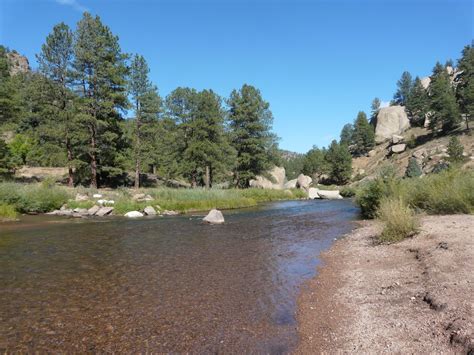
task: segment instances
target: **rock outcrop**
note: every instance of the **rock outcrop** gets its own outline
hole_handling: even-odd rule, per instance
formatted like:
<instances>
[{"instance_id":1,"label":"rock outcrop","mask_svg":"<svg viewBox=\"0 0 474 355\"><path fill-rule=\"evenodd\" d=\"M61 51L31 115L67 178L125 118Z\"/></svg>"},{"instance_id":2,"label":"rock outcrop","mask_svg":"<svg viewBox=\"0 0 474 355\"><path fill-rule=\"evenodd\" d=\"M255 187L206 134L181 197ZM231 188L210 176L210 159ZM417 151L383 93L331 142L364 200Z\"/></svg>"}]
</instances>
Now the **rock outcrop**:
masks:
<instances>
[{"instance_id":1,"label":"rock outcrop","mask_svg":"<svg viewBox=\"0 0 474 355\"><path fill-rule=\"evenodd\" d=\"M387 107L381 108L377 116L377 122L375 132L375 138L377 143L381 143L392 138L393 135L398 135L402 133L410 127L410 123L406 113L404 107L400 106L391 106Z\"/></svg>"},{"instance_id":2,"label":"rock outcrop","mask_svg":"<svg viewBox=\"0 0 474 355\"><path fill-rule=\"evenodd\" d=\"M254 188L271 189L276 189L280 190L285 188L286 178L286 173L284 167L274 167L269 173L273 181L263 176L258 176L254 179L250 180L249 185Z\"/></svg>"},{"instance_id":3,"label":"rock outcrop","mask_svg":"<svg viewBox=\"0 0 474 355\"><path fill-rule=\"evenodd\" d=\"M316 188L309 188L308 191L308 198L311 199L319 199L321 198L318 193L319 190Z\"/></svg>"},{"instance_id":4,"label":"rock outcrop","mask_svg":"<svg viewBox=\"0 0 474 355\"><path fill-rule=\"evenodd\" d=\"M15 75L19 73L26 73L30 71L29 61L26 57L21 55L15 51L12 51L7 53L7 57L10 63L10 69L9 67L10 75Z\"/></svg>"},{"instance_id":5,"label":"rock outcrop","mask_svg":"<svg viewBox=\"0 0 474 355\"><path fill-rule=\"evenodd\" d=\"M334 200L339 199L343 199L343 198L340 194L339 190L318 190L317 194L321 197L319 198L326 199Z\"/></svg>"},{"instance_id":6,"label":"rock outcrop","mask_svg":"<svg viewBox=\"0 0 474 355\"><path fill-rule=\"evenodd\" d=\"M303 174L300 174L297 179L297 185L295 185L299 188L308 190L310 185L312 182L312 178Z\"/></svg>"},{"instance_id":7,"label":"rock outcrop","mask_svg":"<svg viewBox=\"0 0 474 355\"><path fill-rule=\"evenodd\" d=\"M293 189L297 187L297 179L293 179L291 180L286 183L285 182L284 188L287 189Z\"/></svg>"},{"instance_id":8,"label":"rock outcrop","mask_svg":"<svg viewBox=\"0 0 474 355\"><path fill-rule=\"evenodd\" d=\"M222 212L216 209L212 209L208 214L208 215L203 218L203 221L208 223L211 224L223 224L225 221Z\"/></svg>"}]
</instances>

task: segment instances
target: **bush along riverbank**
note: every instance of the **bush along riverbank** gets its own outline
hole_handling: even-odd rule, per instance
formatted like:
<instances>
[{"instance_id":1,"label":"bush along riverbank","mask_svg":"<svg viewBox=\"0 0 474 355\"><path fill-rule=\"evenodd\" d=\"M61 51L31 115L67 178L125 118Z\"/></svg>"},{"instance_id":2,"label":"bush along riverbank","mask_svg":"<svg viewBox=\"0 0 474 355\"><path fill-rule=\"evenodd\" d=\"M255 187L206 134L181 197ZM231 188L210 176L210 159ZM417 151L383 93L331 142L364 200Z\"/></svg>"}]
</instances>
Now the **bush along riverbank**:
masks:
<instances>
[{"instance_id":1,"label":"bush along riverbank","mask_svg":"<svg viewBox=\"0 0 474 355\"><path fill-rule=\"evenodd\" d=\"M419 178L397 178L390 167L384 167L380 172L377 178L359 187L356 192L356 202L360 206L362 216L369 219L376 218L384 223L384 228L379 238L383 242L395 242L415 234L418 230L418 215L423 213L430 214L470 214L474 212L474 171L465 171L454 168L446 170L436 174L435 173Z\"/></svg>"},{"instance_id":2,"label":"bush along riverbank","mask_svg":"<svg viewBox=\"0 0 474 355\"><path fill-rule=\"evenodd\" d=\"M259 203L281 200L302 199L307 197L306 191L297 189L280 190L246 189L173 189L167 188L145 189L136 190L123 188L114 190L108 189L101 190L78 187L73 189L59 186L46 181L39 184L0 183L0 219L7 220L16 219L18 214L37 214L46 213L76 217L96 215L100 216L112 214L123 215L128 212L135 211L145 214L157 214L170 215L195 211L206 211L214 208L221 209L231 209L255 206Z\"/></svg>"}]
</instances>

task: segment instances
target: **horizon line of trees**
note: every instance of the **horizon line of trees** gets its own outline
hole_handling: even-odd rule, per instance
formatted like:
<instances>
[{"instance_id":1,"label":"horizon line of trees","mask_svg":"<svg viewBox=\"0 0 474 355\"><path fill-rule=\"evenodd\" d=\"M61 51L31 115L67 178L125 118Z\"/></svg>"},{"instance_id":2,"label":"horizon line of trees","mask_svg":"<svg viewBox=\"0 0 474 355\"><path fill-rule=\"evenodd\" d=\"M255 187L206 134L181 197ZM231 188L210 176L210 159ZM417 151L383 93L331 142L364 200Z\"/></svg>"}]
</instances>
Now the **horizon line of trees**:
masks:
<instances>
[{"instance_id":1,"label":"horizon line of trees","mask_svg":"<svg viewBox=\"0 0 474 355\"><path fill-rule=\"evenodd\" d=\"M162 100L157 88L149 79L149 67L144 57L137 54L131 56L121 51L119 40L100 19L85 12L74 30L64 23L56 25L46 39L37 58L39 69L35 72L11 75L7 48L0 46L0 131L14 131L14 136L8 145L0 138L0 173L4 173L19 165L56 166L68 166L68 185L89 184L94 187L101 185L127 185L127 171L134 171L134 185L138 189L143 172L158 174L167 179L184 178L194 187L201 186L211 187L214 183L228 181L238 187L247 187L250 179L265 172L278 161L278 139L272 131L273 114L258 89L245 83L239 90L233 90L227 100L208 89L200 91L180 86ZM126 119L126 112L131 109L134 117Z\"/></svg>"}]
</instances>

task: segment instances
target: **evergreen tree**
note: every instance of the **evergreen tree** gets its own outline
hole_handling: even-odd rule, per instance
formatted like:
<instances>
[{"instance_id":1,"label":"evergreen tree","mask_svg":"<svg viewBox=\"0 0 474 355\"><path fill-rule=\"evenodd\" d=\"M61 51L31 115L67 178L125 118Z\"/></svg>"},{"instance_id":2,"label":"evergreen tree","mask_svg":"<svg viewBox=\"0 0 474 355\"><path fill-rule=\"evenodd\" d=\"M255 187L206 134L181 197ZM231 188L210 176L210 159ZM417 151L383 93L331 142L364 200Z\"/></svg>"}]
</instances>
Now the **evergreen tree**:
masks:
<instances>
[{"instance_id":1,"label":"evergreen tree","mask_svg":"<svg viewBox=\"0 0 474 355\"><path fill-rule=\"evenodd\" d=\"M244 84L239 91L235 90L232 92L228 101L229 111L230 127L232 131L232 144L237 153L237 163L234 173L234 177L236 185L242 187L247 187L250 179L264 172L270 167L273 158L272 153L275 143L275 137L271 132L273 117L269 107L269 103L263 100L259 90L249 85Z\"/></svg>"},{"instance_id":2,"label":"evergreen tree","mask_svg":"<svg viewBox=\"0 0 474 355\"><path fill-rule=\"evenodd\" d=\"M315 176L327 173L329 172L329 168L328 163L326 159L326 149L320 149L316 146L312 146L314 147L306 153L304 157L303 168L303 173L310 176Z\"/></svg>"},{"instance_id":3,"label":"evergreen tree","mask_svg":"<svg viewBox=\"0 0 474 355\"><path fill-rule=\"evenodd\" d=\"M6 143L1 139L0 140L0 176L6 174L10 172L13 166L10 151Z\"/></svg>"},{"instance_id":4,"label":"evergreen tree","mask_svg":"<svg viewBox=\"0 0 474 355\"><path fill-rule=\"evenodd\" d=\"M327 151L326 155L326 159L329 164L329 171L330 179L337 184L344 184L348 182L351 176L352 170L352 157L346 145L342 145L338 144L336 140L333 140L330 145Z\"/></svg>"},{"instance_id":5,"label":"evergreen tree","mask_svg":"<svg viewBox=\"0 0 474 355\"><path fill-rule=\"evenodd\" d=\"M344 144L348 146L352 144L353 138L354 128L352 124L348 123L349 124L345 124L342 129L340 135L340 144Z\"/></svg>"},{"instance_id":6,"label":"evergreen tree","mask_svg":"<svg viewBox=\"0 0 474 355\"><path fill-rule=\"evenodd\" d=\"M356 155L363 155L373 148L375 144L375 135L373 126L368 122L366 114L364 112L360 111L357 116L354 125L353 139L352 140L355 147L354 151Z\"/></svg>"},{"instance_id":7,"label":"evergreen tree","mask_svg":"<svg viewBox=\"0 0 474 355\"><path fill-rule=\"evenodd\" d=\"M135 187L137 190L140 186L140 175L142 167L143 155L150 155L150 147L152 143L151 127L156 121L161 108L161 101L156 88L151 83L148 77L149 73L149 68L147 63L143 56L135 55L130 66L129 89L132 98L135 114L135 126L133 138L135 169Z\"/></svg>"},{"instance_id":8,"label":"evergreen tree","mask_svg":"<svg viewBox=\"0 0 474 355\"><path fill-rule=\"evenodd\" d=\"M397 83L397 90L394 96L393 100L395 104L405 106L409 96L413 84L412 81L412 77L410 73L406 71L402 73L402 75L400 79Z\"/></svg>"},{"instance_id":9,"label":"evergreen tree","mask_svg":"<svg viewBox=\"0 0 474 355\"><path fill-rule=\"evenodd\" d=\"M430 116L430 129L435 130L440 126L445 131L452 130L458 126L460 119L459 111L451 82L448 74L445 68L439 63L437 63L433 70L433 75L432 75L429 89L430 99L430 111L433 113Z\"/></svg>"},{"instance_id":10,"label":"evergreen tree","mask_svg":"<svg viewBox=\"0 0 474 355\"><path fill-rule=\"evenodd\" d=\"M378 97L374 98L371 104L371 110L370 124L374 126L375 128L377 121L377 116L380 110L381 102L381 101Z\"/></svg>"},{"instance_id":11,"label":"evergreen tree","mask_svg":"<svg viewBox=\"0 0 474 355\"><path fill-rule=\"evenodd\" d=\"M43 97L41 101L50 106L52 120L49 121L50 140L59 140L59 143L66 152L68 171L68 185L72 187L74 184L73 169L74 162L73 143L73 133L75 129L72 102L74 97L69 87L72 83L71 72L71 67L73 55L73 34L69 27L63 23L54 26L52 33L47 36L46 41L42 46L42 51L37 57L40 72L50 81L43 81L46 90L43 93L48 97Z\"/></svg>"},{"instance_id":12,"label":"evergreen tree","mask_svg":"<svg viewBox=\"0 0 474 355\"><path fill-rule=\"evenodd\" d=\"M10 75L10 62L7 55L8 55L9 51L6 47L0 45L0 125L15 122L18 118L20 102L19 102L17 94L17 88L13 79Z\"/></svg>"},{"instance_id":13,"label":"evergreen tree","mask_svg":"<svg viewBox=\"0 0 474 355\"><path fill-rule=\"evenodd\" d=\"M469 122L474 116L474 48L471 46L466 46L463 50L461 59L459 60L458 67L461 72L458 80L457 89L457 98L461 112L464 116L467 130L470 130Z\"/></svg>"},{"instance_id":14,"label":"evergreen tree","mask_svg":"<svg viewBox=\"0 0 474 355\"><path fill-rule=\"evenodd\" d=\"M447 147L447 151L449 155L449 161L454 163L458 163L463 161L464 157L463 156L464 147L456 136L452 136L449 142Z\"/></svg>"},{"instance_id":15,"label":"evergreen tree","mask_svg":"<svg viewBox=\"0 0 474 355\"><path fill-rule=\"evenodd\" d=\"M109 28L103 24L98 16L93 17L88 13L84 13L83 17L78 23L75 37L73 69L76 81L76 88L80 96L80 113L78 117L83 125L87 127L89 148L84 159L89 165L91 186L97 187L99 174L105 178L115 177L123 172L116 162L117 152L122 146L120 126L121 117L119 111L124 109L128 106L126 91L126 80L127 68L125 64L126 56L121 52L117 37L113 35Z\"/></svg>"},{"instance_id":16,"label":"evergreen tree","mask_svg":"<svg viewBox=\"0 0 474 355\"><path fill-rule=\"evenodd\" d=\"M429 110L429 100L427 92L423 86L419 77L416 77L408 98L406 104L406 108L410 118L412 125L423 126L425 117Z\"/></svg>"},{"instance_id":17,"label":"evergreen tree","mask_svg":"<svg viewBox=\"0 0 474 355\"><path fill-rule=\"evenodd\" d=\"M422 175L422 171L416 159L417 158L411 157L405 173L405 176L410 178L414 177L418 177Z\"/></svg>"}]
</instances>

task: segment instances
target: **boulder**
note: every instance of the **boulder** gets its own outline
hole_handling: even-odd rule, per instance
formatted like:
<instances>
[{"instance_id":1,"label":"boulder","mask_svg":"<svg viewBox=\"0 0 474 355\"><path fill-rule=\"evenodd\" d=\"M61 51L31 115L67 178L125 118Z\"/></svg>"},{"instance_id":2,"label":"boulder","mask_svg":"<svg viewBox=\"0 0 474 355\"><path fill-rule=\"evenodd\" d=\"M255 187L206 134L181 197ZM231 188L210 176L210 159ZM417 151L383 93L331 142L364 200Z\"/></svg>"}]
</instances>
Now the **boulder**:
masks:
<instances>
[{"instance_id":1,"label":"boulder","mask_svg":"<svg viewBox=\"0 0 474 355\"><path fill-rule=\"evenodd\" d=\"M427 90L430 84L431 80L431 78L429 77L424 77L422 78L421 79L421 83L424 89Z\"/></svg>"},{"instance_id":2,"label":"boulder","mask_svg":"<svg viewBox=\"0 0 474 355\"><path fill-rule=\"evenodd\" d=\"M249 181L250 187L268 189L284 189L286 178L286 173L284 168L275 166L269 173L271 180L263 176L256 176L256 178Z\"/></svg>"},{"instance_id":3,"label":"boulder","mask_svg":"<svg viewBox=\"0 0 474 355\"><path fill-rule=\"evenodd\" d=\"M140 193L132 196L132 200L139 202L152 201L154 200L151 196L147 194Z\"/></svg>"},{"instance_id":4,"label":"boulder","mask_svg":"<svg viewBox=\"0 0 474 355\"><path fill-rule=\"evenodd\" d=\"M208 214L208 215L203 218L203 222L204 221L211 224L221 224L225 222L222 212L216 209L212 209Z\"/></svg>"},{"instance_id":5,"label":"boulder","mask_svg":"<svg viewBox=\"0 0 474 355\"><path fill-rule=\"evenodd\" d=\"M170 216L174 216L179 215L179 213L175 211L168 210L164 210L162 213L162 215Z\"/></svg>"},{"instance_id":6,"label":"boulder","mask_svg":"<svg viewBox=\"0 0 474 355\"><path fill-rule=\"evenodd\" d=\"M392 135L392 144L398 144L402 142L403 142L404 138L403 136L397 135Z\"/></svg>"},{"instance_id":7,"label":"boulder","mask_svg":"<svg viewBox=\"0 0 474 355\"><path fill-rule=\"evenodd\" d=\"M299 188L306 189L306 190L310 188L309 187L312 181L312 178L303 174L300 174L297 179L297 184L295 185Z\"/></svg>"},{"instance_id":8,"label":"boulder","mask_svg":"<svg viewBox=\"0 0 474 355\"><path fill-rule=\"evenodd\" d=\"M397 144L390 147L391 151L391 152L397 154L404 152L406 148L406 144Z\"/></svg>"},{"instance_id":9,"label":"boulder","mask_svg":"<svg viewBox=\"0 0 474 355\"><path fill-rule=\"evenodd\" d=\"M89 199L89 198L87 194L85 194L77 193L75 199L75 201L79 202L84 201L90 200Z\"/></svg>"},{"instance_id":10,"label":"boulder","mask_svg":"<svg viewBox=\"0 0 474 355\"><path fill-rule=\"evenodd\" d=\"M147 215L151 215L149 216L155 215L157 214L156 210L151 206L147 206L144 209L144 213Z\"/></svg>"},{"instance_id":11,"label":"boulder","mask_svg":"<svg viewBox=\"0 0 474 355\"><path fill-rule=\"evenodd\" d=\"M96 214L100 209L101 207L97 205L94 205L94 206L90 208L87 212L88 212L88 215L92 216Z\"/></svg>"},{"instance_id":12,"label":"boulder","mask_svg":"<svg viewBox=\"0 0 474 355\"><path fill-rule=\"evenodd\" d=\"M144 214L138 211L132 211L125 213L125 215L123 216L130 218L134 218L143 217L144 215Z\"/></svg>"},{"instance_id":13,"label":"boulder","mask_svg":"<svg viewBox=\"0 0 474 355\"><path fill-rule=\"evenodd\" d=\"M339 199L343 199L343 198L340 194L339 190L318 190L317 194L321 197L319 198L326 199L334 200Z\"/></svg>"},{"instance_id":14,"label":"boulder","mask_svg":"<svg viewBox=\"0 0 474 355\"><path fill-rule=\"evenodd\" d=\"M98 201L97 199L97 203L100 205L110 205L114 204L114 200L99 199Z\"/></svg>"},{"instance_id":15,"label":"boulder","mask_svg":"<svg viewBox=\"0 0 474 355\"><path fill-rule=\"evenodd\" d=\"M101 207L95 214L95 215L100 217L105 216L110 214L114 209L113 207Z\"/></svg>"},{"instance_id":16,"label":"boulder","mask_svg":"<svg viewBox=\"0 0 474 355\"><path fill-rule=\"evenodd\" d=\"M402 133L411 126L406 113L404 107L400 106L391 106L389 107L385 107L380 109L377 117L377 122L375 132L375 138L377 143L381 143L392 138L393 135L398 135Z\"/></svg>"},{"instance_id":17,"label":"boulder","mask_svg":"<svg viewBox=\"0 0 474 355\"><path fill-rule=\"evenodd\" d=\"M316 188L312 188L312 187L308 189L308 198L311 199L319 199L321 198L318 193L320 191Z\"/></svg>"},{"instance_id":18,"label":"boulder","mask_svg":"<svg viewBox=\"0 0 474 355\"><path fill-rule=\"evenodd\" d=\"M99 199L103 197L103 195L101 194L93 194L93 198L99 198Z\"/></svg>"},{"instance_id":19,"label":"boulder","mask_svg":"<svg viewBox=\"0 0 474 355\"><path fill-rule=\"evenodd\" d=\"M75 213L83 215L87 215L88 213L88 209L84 208L76 208L72 211Z\"/></svg>"},{"instance_id":20,"label":"boulder","mask_svg":"<svg viewBox=\"0 0 474 355\"><path fill-rule=\"evenodd\" d=\"M297 187L297 179L293 179L284 184L284 188L287 189L293 189Z\"/></svg>"}]
</instances>

